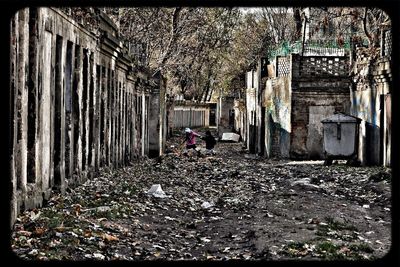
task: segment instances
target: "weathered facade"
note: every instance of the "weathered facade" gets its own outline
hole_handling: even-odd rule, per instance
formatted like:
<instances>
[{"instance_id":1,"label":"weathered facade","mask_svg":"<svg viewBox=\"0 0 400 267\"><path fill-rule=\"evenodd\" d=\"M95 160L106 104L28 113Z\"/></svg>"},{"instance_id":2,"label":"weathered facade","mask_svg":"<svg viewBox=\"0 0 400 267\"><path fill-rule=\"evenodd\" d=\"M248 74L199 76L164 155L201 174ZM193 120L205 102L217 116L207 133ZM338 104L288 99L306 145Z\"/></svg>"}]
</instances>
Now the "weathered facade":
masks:
<instances>
[{"instance_id":1,"label":"weathered facade","mask_svg":"<svg viewBox=\"0 0 400 267\"><path fill-rule=\"evenodd\" d=\"M391 166L391 96L392 88L391 57L391 47L392 43L391 32L392 31L388 30L383 32L380 50L380 55L374 59L368 54L366 48L358 48L356 52L355 62L353 72L353 84L351 92L351 114L363 120L360 126L359 147L359 159L362 164L371 165L380 165Z\"/></svg>"},{"instance_id":2,"label":"weathered facade","mask_svg":"<svg viewBox=\"0 0 400 267\"><path fill-rule=\"evenodd\" d=\"M358 157L363 165L375 165L382 164L390 167L391 151L391 94L392 80L390 50L391 40L387 31L381 36L387 40L381 42L380 56L374 59L367 53L368 48L357 48L354 58L353 73L350 73L350 66L349 57L342 53L335 55L324 56L319 52L307 51L306 55L294 54L287 56L278 56L268 64L268 77L265 84L265 88L262 92L261 109L260 114L257 99L257 88L253 81L262 79L256 70L247 73L248 79L246 101L248 131L246 138L248 148L251 152L261 154L267 157L273 157L299 159L324 159L322 120L337 112L350 114L362 120L360 127ZM257 145L257 135L264 139Z\"/></svg>"},{"instance_id":3,"label":"weathered facade","mask_svg":"<svg viewBox=\"0 0 400 267\"><path fill-rule=\"evenodd\" d=\"M335 112L349 113L350 109L350 99L349 90L350 86L349 67L349 58L346 56L308 56L292 55L292 87L291 129L290 158L315 159L324 159L322 142L323 138L322 125L321 121Z\"/></svg>"},{"instance_id":4,"label":"weathered facade","mask_svg":"<svg viewBox=\"0 0 400 267\"><path fill-rule=\"evenodd\" d=\"M264 78L267 76L267 58L260 58L254 68L246 73L246 118L247 116L246 125L246 146L251 153L259 153L264 154L264 149L265 145L263 136L265 135L265 124L263 123L265 120L265 110L261 104L262 92L263 84L265 84Z\"/></svg>"},{"instance_id":5,"label":"weathered facade","mask_svg":"<svg viewBox=\"0 0 400 267\"><path fill-rule=\"evenodd\" d=\"M324 159L322 137L323 136L321 120L337 111L347 113L350 109L350 98L349 93L350 83L348 57L344 56L326 56L314 55L309 51L307 55L293 54L286 56L278 56L265 67L261 60L256 71L247 72L247 87L246 102L248 127L247 138L247 146L252 153L257 153L263 156L299 159Z\"/></svg>"},{"instance_id":6,"label":"weathered facade","mask_svg":"<svg viewBox=\"0 0 400 267\"><path fill-rule=\"evenodd\" d=\"M12 189L12 221L20 211L42 205L44 199L48 199L53 190L63 191L68 187L82 182L91 177L103 166L120 167L135 158L149 154L150 150L162 151L163 121L163 96L165 89L162 82L149 84L149 76L146 71L135 68L135 64L118 38L118 29L112 21L98 10L92 24L97 30L89 31L57 9L49 8L26 8L17 12L11 23L10 79L11 123L10 131L12 150L10 157ZM157 102L157 116L149 112L153 100ZM158 126L149 130L148 122ZM157 131L155 137L149 136L149 132Z\"/></svg>"},{"instance_id":7,"label":"weathered facade","mask_svg":"<svg viewBox=\"0 0 400 267\"><path fill-rule=\"evenodd\" d=\"M265 123L266 127L265 138L265 156L269 158L272 157L278 157L289 158L291 125L291 99L292 95L291 84L291 71L286 71L277 73L276 77L266 81L266 85L263 96L263 101L262 106L266 108ZM291 56L287 57L278 57L278 63L283 59L285 59L289 65L291 61ZM273 66L271 63L270 68Z\"/></svg>"}]
</instances>

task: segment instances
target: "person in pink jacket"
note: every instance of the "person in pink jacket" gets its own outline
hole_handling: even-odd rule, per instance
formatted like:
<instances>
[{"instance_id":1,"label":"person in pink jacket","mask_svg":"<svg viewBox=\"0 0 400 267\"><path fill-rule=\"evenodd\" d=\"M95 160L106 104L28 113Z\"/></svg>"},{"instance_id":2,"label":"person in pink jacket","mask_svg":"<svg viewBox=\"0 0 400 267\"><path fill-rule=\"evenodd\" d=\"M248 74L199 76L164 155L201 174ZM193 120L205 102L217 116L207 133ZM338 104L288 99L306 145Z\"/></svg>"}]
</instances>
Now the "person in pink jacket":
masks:
<instances>
[{"instance_id":1,"label":"person in pink jacket","mask_svg":"<svg viewBox=\"0 0 400 267\"><path fill-rule=\"evenodd\" d=\"M185 131L185 138L184 142L186 142L186 149L185 153L187 153L187 150L192 149L193 149L199 154L200 152L196 150L196 137L200 137L202 136L193 131L189 128L186 128Z\"/></svg>"}]
</instances>

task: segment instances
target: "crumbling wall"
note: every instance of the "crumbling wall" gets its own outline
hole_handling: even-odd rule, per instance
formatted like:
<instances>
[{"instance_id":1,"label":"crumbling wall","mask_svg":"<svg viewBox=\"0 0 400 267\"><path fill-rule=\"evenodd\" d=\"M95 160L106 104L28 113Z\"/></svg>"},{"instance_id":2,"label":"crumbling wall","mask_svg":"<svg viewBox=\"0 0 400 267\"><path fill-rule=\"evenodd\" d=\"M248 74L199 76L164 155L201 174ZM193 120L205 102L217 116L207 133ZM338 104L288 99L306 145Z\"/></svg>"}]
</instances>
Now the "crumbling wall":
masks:
<instances>
[{"instance_id":1,"label":"crumbling wall","mask_svg":"<svg viewBox=\"0 0 400 267\"><path fill-rule=\"evenodd\" d=\"M147 120L149 105L149 92L142 91L138 76L146 77L145 70L134 70L122 44L116 36L117 28L104 14L98 17L98 27L96 31L90 32L57 9L47 8L25 8L16 13L11 22L10 85L12 124L10 128L12 144L11 159L12 203L12 223L19 211L41 206L54 190L64 192L66 188L83 182L105 166L112 168L122 166L135 158L148 152L148 131Z\"/></svg>"},{"instance_id":2,"label":"crumbling wall","mask_svg":"<svg viewBox=\"0 0 400 267\"><path fill-rule=\"evenodd\" d=\"M330 115L335 111L340 112L349 113L350 109L350 98L349 91L350 85L348 57L330 56L301 56L296 54L292 54L292 86L291 130L290 157L298 159L324 159L322 140L323 136L321 120Z\"/></svg>"},{"instance_id":3,"label":"crumbling wall","mask_svg":"<svg viewBox=\"0 0 400 267\"><path fill-rule=\"evenodd\" d=\"M291 120L291 77L288 75L267 80L263 100L263 106L266 107L265 122L266 127L265 142L266 147L265 152L265 157L275 157L288 158L290 145Z\"/></svg>"},{"instance_id":4,"label":"crumbling wall","mask_svg":"<svg viewBox=\"0 0 400 267\"><path fill-rule=\"evenodd\" d=\"M382 164L386 166L391 166L391 94L392 78L390 56L384 46L383 48L386 53L382 53L380 57L373 59L368 53L366 48L359 48L356 52L356 59L353 71L353 84L351 92L351 114L362 119L359 135L359 159L363 165L375 165Z\"/></svg>"}]
</instances>

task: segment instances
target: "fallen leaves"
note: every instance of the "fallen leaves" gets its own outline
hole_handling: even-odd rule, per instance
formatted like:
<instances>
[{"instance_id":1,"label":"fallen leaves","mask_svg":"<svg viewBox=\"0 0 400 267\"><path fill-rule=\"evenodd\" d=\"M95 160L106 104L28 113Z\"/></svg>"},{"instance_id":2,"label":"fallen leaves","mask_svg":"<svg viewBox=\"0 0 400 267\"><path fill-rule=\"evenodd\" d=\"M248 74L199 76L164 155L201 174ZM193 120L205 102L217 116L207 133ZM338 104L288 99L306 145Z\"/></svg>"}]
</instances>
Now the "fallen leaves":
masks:
<instances>
[{"instance_id":1,"label":"fallen leaves","mask_svg":"<svg viewBox=\"0 0 400 267\"><path fill-rule=\"evenodd\" d=\"M25 212L17 218L13 234L13 249L19 256L29 259L75 259L111 260L115 259L138 260L166 259L171 260L219 260L238 259L325 258L336 257L363 258L383 252L390 246L390 198L381 192L387 192L390 179L383 173L368 179L375 174L383 171L379 168L358 168L336 165L328 167L312 162L307 163L268 160L253 156L243 157L243 151L239 144L218 144L218 153L211 157L197 157L196 153L186 156L176 153L167 154L157 159L145 159L135 162L132 166L116 170L104 169L97 178L87 180L84 184L70 190L64 195L53 195L46 207ZM299 242L299 236L311 238L296 246L289 246L290 242ZM359 245L371 244L371 251ZM331 203L331 209L322 210ZM337 215L338 211L342 212L343 218ZM358 221L348 223L347 219Z\"/></svg>"},{"instance_id":2,"label":"fallen leaves","mask_svg":"<svg viewBox=\"0 0 400 267\"><path fill-rule=\"evenodd\" d=\"M103 240L105 240L109 242L116 241L120 240L119 239L118 237L111 235L110 235L106 233L105 232L102 236Z\"/></svg>"},{"instance_id":3,"label":"fallen leaves","mask_svg":"<svg viewBox=\"0 0 400 267\"><path fill-rule=\"evenodd\" d=\"M44 234L47 230L46 228L42 227L35 227L34 235L38 237L40 237L44 235Z\"/></svg>"}]
</instances>

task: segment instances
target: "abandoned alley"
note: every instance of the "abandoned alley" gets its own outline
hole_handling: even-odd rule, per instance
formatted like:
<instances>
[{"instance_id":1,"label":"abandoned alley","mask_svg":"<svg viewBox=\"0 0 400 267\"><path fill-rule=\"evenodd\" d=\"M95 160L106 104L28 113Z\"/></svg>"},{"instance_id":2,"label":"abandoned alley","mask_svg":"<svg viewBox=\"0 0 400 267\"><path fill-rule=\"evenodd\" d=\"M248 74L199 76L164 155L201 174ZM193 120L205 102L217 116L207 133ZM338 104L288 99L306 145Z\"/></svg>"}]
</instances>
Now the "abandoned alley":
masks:
<instances>
[{"instance_id":1,"label":"abandoned alley","mask_svg":"<svg viewBox=\"0 0 400 267\"><path fill-rule=\"evenodd\" d=\"M10 251L17 260L101 260L129 260L133 261L174 260L224 261L229 260L264 260L371 261L393 256L392 168L396 166L392 130L393 46L390 16L383 9L368 7L292 7L227 8L150 7L26 7L17 11L10 19L10 62L9 195Z\"/></svg>"},{"instance_id":2,"label":"abandoned alley","mask_svg":"<svg viewBox=\"0 0 400 267\"><path fill-rule=\"evenodd\" d=\"M16 254L26 259L103 260L226 260L230 259L255 260L265 259L269 260L294 259L298 258L328 260L348 259L353 260L380 258L388 252L390 241L390 174L382 167L357 168L340 164L328 167L318 160L305 163L289 161L264 161L247 156L239 143L218 143L216 156L198 157L195 152L185 156L173 149L159 159L151 159L114 171L106 170L98 177L83 184L75 189L68 190L65 195L54 195L44 208L27 211L18 217L13 235L13 248ZM154 194L148 193L151 186L159 183L162 193ZM175 136L173 144L178 145L181 138Z\"/></svg>"}]
</instances>

